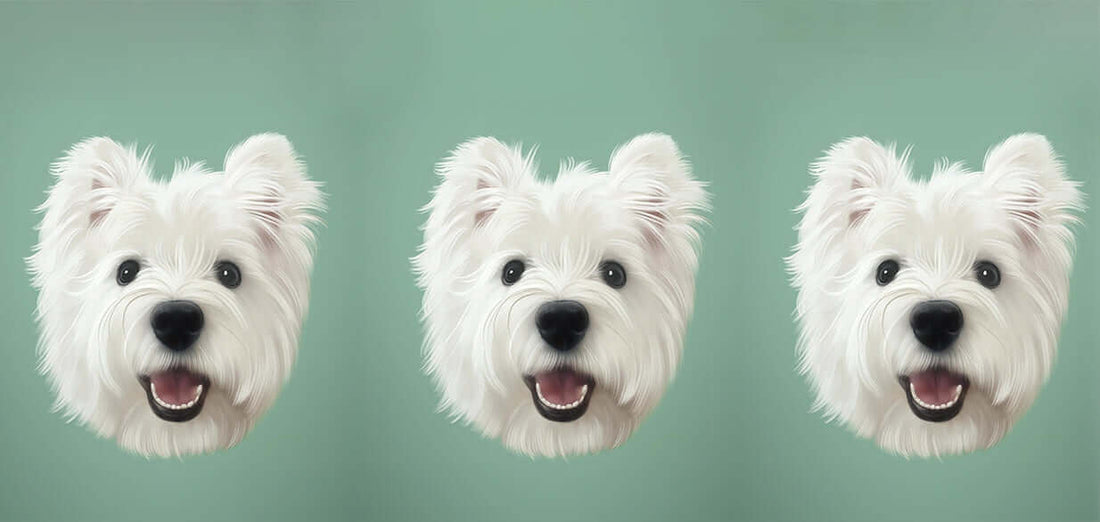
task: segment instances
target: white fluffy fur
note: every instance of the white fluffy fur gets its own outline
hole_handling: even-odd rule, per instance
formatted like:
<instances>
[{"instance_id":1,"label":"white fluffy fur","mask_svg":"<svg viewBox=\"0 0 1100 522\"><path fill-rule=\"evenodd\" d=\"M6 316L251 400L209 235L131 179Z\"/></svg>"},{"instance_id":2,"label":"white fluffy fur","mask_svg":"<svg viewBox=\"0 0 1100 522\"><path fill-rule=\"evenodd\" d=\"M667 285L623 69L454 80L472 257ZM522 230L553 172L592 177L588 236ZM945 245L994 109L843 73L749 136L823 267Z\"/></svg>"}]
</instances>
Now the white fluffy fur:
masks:
<instances>
[{"instance_id":1,"label":"white fluffy fur","mask_svg":"<svg viewBox=\"0 0 1100 522\"><path fill-rule=\"evenodd\" d=\"M539 181L533 156L491 138L476 138L461 145L437 168L441 181L425 210L430 213L424 228L424 244L412 263L424 291L423 314L427 329L426 368L442 393L441 408L515 450L530 455L556 456L594 452L622 444L659 400L678 367L685 329L692 310L700 221L708 203L703 184L693 179L688 164L669 136L650 134L637 137L613 153L608 172L596 172L586 164L562 163L556 181ZM538 414L521 376L567 364L596 378L596 388L586 415L570 423L550 422ZM577 350L565 356L547 348L535 328L535 312L542 303L558 299L577 300L587 307L592 323ZM620 261L628 273L627 286L616 290L603 282L598 272L602 260ZM528 269L514 286L503 286L500 273L507 260L525 259Z\"/></svg>"},{"instance_id":2,"label":"white fluffy fur","mask_svg":"<svg viewBox=\"0 0 1100 522\"><path fill-rule=\"evenodd\" d=\"M141 156L107 138L92 138L77 144L52 167L57 180L40 210L45 212L39 228L39 243L28 261L38 291L41 367L56 393L56 408L105 437L114 437L122 447L143 455L172 456L208 452L235 445L274 401L296 358L299 330L307 309L315 225L323 202L317 183L309 180L290 143L281 135L265 134L252 137L228 152L224 172L206 172L200 164L178 163L171 180L152 180L147 153ZM212 382L200 416L182 424L163 421L152 413L137 376L180 364L206 374ZM195 346L181 356L161 347L150 326L150 312L158 303L173 299L189 299L202 307L207 322ZM215 262L229 259L241 268L243 283L233 290L220 285L214 275ZM116 268L126 259L139 259L142 268L134 282L124 287L116 283Z\"/></svg>"},{"instance_id":3,"label":"white fluffy fur","mask_svg":"<svg viewBox=\"0 0 1100 522\"><path fill-rule=\"evenodd\" d=\"M816 181L800 211L804 212L795 253L788 259L798 293L801 368L817 394L816 407L884 448L903 455L932 456L967 452L995 445L1030 406L1050 372L1067 303L1074 238L1071 230L1083 198L1044 137L1030 133L1011 137L988 152L982 172L969 172L958 164L938 164L929 181L912 180L907 158L866 138L853 138L834 145L811 170ZM923 422L911 412L897 377L938 364L967 375L972 383L959 415L943 423ZM910 328L909 315L913 305L928 299L951 299L964 311L965 323L960 337L951 349L937 355L922 348ZM1004 280L992 291L976 282L972 266L982 259L998 264ZM875 283L876 266L887 257L899 260L902 267L895 281L882 288Z\"/></svg>"}]
</instances>

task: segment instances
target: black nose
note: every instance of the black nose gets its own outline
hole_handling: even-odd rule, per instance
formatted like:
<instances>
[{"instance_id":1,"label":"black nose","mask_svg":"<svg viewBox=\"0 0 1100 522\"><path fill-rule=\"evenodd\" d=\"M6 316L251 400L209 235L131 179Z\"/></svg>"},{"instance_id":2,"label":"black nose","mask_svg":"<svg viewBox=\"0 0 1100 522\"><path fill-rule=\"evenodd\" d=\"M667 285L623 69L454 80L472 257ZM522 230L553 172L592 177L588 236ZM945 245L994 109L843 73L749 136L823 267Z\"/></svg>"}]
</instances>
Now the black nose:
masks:
<instances>
[{"instance_id":1,"label":"black nose","mask_svg":"<svg viewBox=\"0 0 1100 522\"><path fill-rule=\"evenodd\" d=\"M553 348L559 351L566 352L575 348L583 338L589 324L589 318L586 308L579 302L568 300L560 300L545 303L539 308L536 323L539 332L543 340Z\"/></svg>"},{"instance_id":2,"label":"black nose","mask_svg":"<svg viewBox=\"0 0 1100 522\"><path fill-rule=\"evenodd\" d=\"M930 350L937 352L946 350L953 344L960 334L963 326L963 315L961 310L954 302L943 300L931 300L919 304L912 310L910 321L913 332L919 341Z\"/></svg>"},{"instance_id":3,"label":"black nose","mask_svg":"<svg viewBox=\"0 0 1100 522\"><path fill-rule=\"evenodd\" d=\"M151 320L153 330L158 340L167 348L174 351L184 351L191 347L199 337L204 323L204 317L201 308L191 301L174 300L160 303L154 308Z\"/></svg>"}]
</instances>

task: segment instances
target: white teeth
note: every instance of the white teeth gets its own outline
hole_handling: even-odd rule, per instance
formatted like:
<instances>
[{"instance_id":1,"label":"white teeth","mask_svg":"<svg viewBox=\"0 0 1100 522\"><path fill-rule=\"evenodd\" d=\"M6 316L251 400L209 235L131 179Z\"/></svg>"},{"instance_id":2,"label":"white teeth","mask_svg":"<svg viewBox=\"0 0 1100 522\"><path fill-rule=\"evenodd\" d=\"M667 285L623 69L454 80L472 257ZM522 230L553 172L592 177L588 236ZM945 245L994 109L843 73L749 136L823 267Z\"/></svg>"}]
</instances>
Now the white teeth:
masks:
<instances>
[{"instance_id":1,"label":"white teeth","mask_svg":"<svg viewBox=\"0 0 1100 522\"><path fill-rule=\"evenodd\" d=\"M194 406L202 396L204 389L202 384L198 385L196 394L194 399L185 404L177 405L167 403L160 399L156 391L155 383L150 380L150 390L155 401L158 405L167 409L176 410L182 410L190 408Z\"/></svg>"},{"instance_id":2,"label":"white teeth","mask_svg":"<svg viewBox=\"0 0 1100 522\"><path fill-rule=\"evenodd\" d=\"M952 399L946 403L938 405L934 405L923 402L916 393L915 387L911 381L909 384L910 394L914 401L923 408L933 410L941 410L949 408L955 405L961 396L963 388L963 385L957 385Z\"/></svg>"},{"instance_id":3,"label":"white teeth","mask_svg":"<svg viewBox=\"0 0 1100 522\"><path fill-rule=\"evenodd\" d=\"M575 401L571 403L563 405L556 404L550 401L543 396L540 384L536 381L535 386L537 395L541 403L546 407L557 410L567 410L575 408L583 402L587 395L589 388L587 384L582 386L580 397Z\"/></svg>"}]
</instances>

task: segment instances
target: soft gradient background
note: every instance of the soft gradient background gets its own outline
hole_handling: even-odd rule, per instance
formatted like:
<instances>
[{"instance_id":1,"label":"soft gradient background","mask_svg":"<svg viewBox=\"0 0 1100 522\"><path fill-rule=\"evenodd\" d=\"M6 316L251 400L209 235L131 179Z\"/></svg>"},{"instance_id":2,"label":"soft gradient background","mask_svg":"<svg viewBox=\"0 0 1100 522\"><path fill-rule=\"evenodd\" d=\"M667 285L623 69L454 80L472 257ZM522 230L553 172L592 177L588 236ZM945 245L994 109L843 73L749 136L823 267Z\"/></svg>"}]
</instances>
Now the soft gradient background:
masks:
<instances>
[{"instance_id":1,"label":"soft gradient background","mask_svg":"<svg viewBox=\"0 0 1100 522\"><path fill-rule=\"evenodd\" d=\"M1034 407L996 449L966 456L927 461L898 459L810 413L810 392L795 368L794 297L781 263L795 239L793 212L809 181L806 165L837 139L859 134L915 146L915 167L925 175L941 156L979 166L986 148L1014 132L1045 132L1089 193L1100 191L1100 4L1094 1L897 3L717 2L456 3L394 1L335 4L7 3L0 5L0 443L0 519L75 520L631 520L1064 520L1100 518L1100 399L1098 347L1100 208L1089 213L1081 230L1071 306L1054 375ZM406 259L414 254L436 160L465 138L487 134L540 147L545 173L569 155L605 167L611 149L635 134L655 130L671 133L693 159L698 177L710 182L717 206L705 235L697 305L680 374L661 405L624 447L598 455L551 462L518 456L435 413L436 394L420 370L419 299ZM164 461L133 456L50 413L51 394L36 368L33 299L22 262L36 240L34 207L43 200L49 163L75 141L96 134L152 146L162 176L179 156L205 160L219 168L227 147L260 130L288 134L332 196L318 255L311 311L294 375L275 406L239 447L215 455Z\"/></svg>"}]
</instances>

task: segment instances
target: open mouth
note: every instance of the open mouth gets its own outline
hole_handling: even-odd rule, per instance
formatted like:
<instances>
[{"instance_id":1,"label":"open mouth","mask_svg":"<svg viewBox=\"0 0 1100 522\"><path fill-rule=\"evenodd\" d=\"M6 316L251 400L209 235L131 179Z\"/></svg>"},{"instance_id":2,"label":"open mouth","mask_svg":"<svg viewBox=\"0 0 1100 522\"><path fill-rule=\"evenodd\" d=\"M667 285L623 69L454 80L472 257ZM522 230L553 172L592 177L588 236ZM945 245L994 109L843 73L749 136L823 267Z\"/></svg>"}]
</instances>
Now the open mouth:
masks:
<instances>
[{"instance_id":1,"label":"open mouth","mask_svg":"<svg viewBox=\"0 0 1100 522\"><path fill-rule=\"evenodd\" d=\"M546 419L557 422L569 422L579 419L586 411L595 387L595 381L591 376L577 372L568 368L560 368L549 371L523 377L531 392L533 401L538 412Z\"/></svg>"},{"instance_id":2,"label":"open mouth","mask_svg":"<svg viewBox=\"0 0 1100 522\"><path fill-rule=\"evenodd\" d=\"M149 405L154 413L161 419L172 422L186 422L196 417L201 411L210 386L210 380L206 376L181 367L177 367L147 375L140 376L139 380L146 392Z\"/></svg>"},{"instance_id":3,"label":"open mouth","mask_svg":"<svg viewBox=\"0 0 1100 522\"><path fill-rule=\"evenodd\" d=\"M933 368L923 371L899 377L899 381L906 393L909 406L913 413L920 419L931 422L944 422L952 419L961 411L969 386L969 382L966 376L952 372L944 368Z\"/></svg>"}]
</instances>

